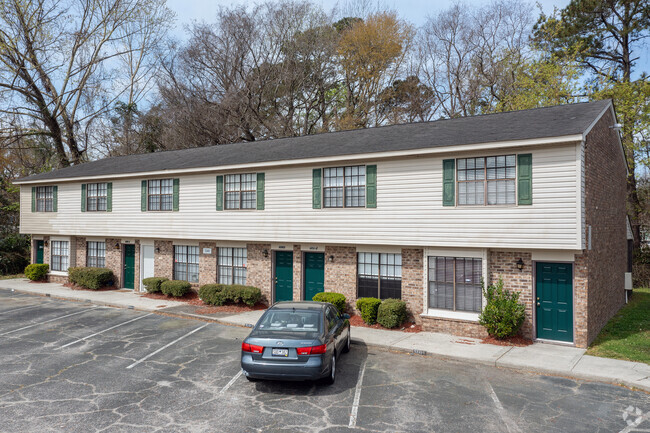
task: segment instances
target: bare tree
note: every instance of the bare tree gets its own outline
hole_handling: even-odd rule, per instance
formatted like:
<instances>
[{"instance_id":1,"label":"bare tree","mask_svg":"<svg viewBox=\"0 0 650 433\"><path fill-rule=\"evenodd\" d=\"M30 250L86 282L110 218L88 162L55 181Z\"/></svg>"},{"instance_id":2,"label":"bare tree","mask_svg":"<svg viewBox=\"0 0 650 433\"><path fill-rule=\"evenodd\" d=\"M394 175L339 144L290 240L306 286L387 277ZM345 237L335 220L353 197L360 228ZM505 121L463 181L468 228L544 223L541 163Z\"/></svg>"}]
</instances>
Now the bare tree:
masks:
<instances>
[{"instance_id":1,"label":"bare tree","mask_svg":"<svg viewBox=\"0 0 650 433\"><path fill-rule=\"evenodd\" d=\"M81 162L89 148L93 122L124 97L131 104L137 103L147 88L147 80L151 73L153 50L173 18L163 0L7 0L0 3L0 110L3 120L0 138L4 147L19 144L27 137L41 137L53 148L59 165L64 166Z\"/></svg>"}]
</instances>

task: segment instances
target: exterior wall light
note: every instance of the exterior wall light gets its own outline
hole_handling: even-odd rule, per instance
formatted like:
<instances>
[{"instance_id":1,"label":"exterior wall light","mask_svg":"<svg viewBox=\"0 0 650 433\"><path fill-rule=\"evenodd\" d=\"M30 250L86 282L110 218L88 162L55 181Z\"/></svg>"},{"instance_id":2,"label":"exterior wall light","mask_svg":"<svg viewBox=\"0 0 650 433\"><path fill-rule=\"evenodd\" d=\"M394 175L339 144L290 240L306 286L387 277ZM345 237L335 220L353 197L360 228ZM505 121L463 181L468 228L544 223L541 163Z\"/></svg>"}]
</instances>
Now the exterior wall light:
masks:
<instances>
[{"instance_id":1,"label":"exterior wall light","mask_svg":"<svg viewBox=\"0 0 650 433\"><path fill-rule=\"evenodd\" d=\"M267 257L268 259L269 253L267 249L264 249L263 251L263 255L266 259Z\"/></svg>"},{"instance_id":2,"label":"exterior wall light","mask_svg":"<svg viewBox=\"0 0 650 433\"><path fill-rule=\"evenodd\" d=\"M120 244L116 242L114 246L115 251L116 250L119 250L120 248Z\"/></svg>"},{"instance_id":3,"label":"exterior wall light","mask_svg":"<svg viewBox=\"0 0 650 433\"><path fill-rule=\"evenodd\" d=\"M523 270L524 266L524 263L522 259L520 257L516 263L516 267L517 265L518 270Z\"/></svg>"},{"instance_id":4,"label":"exterior wall light","mask_svg":"<svg viewBox=\"0 0 650 433\"><path fill-rule=\"evenodd\" d=\"M156 247L155 251L156 253L160 253L160 248L158 247Z\"/></svg>"},{"instance_id":5,"label":"exterior wall light","mask_svg":"<svg viewBox=\"0 0 650 433\"><path fill-rule=\"evenodd\" d=\"M328 261L331 262L335 261L334 260L334 256L332 255L331 255L328 257Z\"/></svg>"}]
</instances>

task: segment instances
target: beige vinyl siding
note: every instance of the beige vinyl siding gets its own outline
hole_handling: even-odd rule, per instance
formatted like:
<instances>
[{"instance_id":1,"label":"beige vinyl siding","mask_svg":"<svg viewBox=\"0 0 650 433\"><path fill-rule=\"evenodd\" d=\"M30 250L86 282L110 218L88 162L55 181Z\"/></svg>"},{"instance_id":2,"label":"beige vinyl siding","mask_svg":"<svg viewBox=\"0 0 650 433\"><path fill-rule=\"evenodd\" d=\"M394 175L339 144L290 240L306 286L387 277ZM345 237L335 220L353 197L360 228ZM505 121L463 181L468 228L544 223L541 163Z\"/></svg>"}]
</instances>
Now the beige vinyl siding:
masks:
<instances>
[{"instance_id":1,"label":"beige vinyl siding","mask_svg":"<svg viewBox=\"0 0 650 433\"><path fill-rule=\"evenodd\" d=\"M59 183L59 208L56 214L30 213L31 187L21 186L21 203L26 212L21 213L21 233L36 233L117 237L183 239L209 239L225 241L310 243L495 248L580 249L578 192L579 186L575 144L533 149L533 205L442 207L442 160L451 156L413 158L394 160L367 161L377 165L377 208L312 209L312 169L320 166L286 167L266 170L265 210L233 210L215 211L216 174L180 175L180 194L179 213L140 212L140 179L113 180L113 211L109 213L81 213L80 208L80 183ZM452 157L482 156L504 154L504 150L456 154Z\"/></svg>"}]
</instances>

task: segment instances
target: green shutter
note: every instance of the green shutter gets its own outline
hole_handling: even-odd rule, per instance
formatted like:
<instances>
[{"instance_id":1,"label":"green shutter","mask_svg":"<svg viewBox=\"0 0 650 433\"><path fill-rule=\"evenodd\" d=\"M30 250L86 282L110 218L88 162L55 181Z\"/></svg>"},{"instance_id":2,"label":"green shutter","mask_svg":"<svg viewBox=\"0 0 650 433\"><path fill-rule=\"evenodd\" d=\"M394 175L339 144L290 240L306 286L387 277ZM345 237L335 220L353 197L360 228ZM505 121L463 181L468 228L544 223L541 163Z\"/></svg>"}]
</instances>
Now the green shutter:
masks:
<instances>
[{"instance_id":1,"label":"green shutter","mask_svg":"<svg viewBox=\"0 0 650 433\"><path fill-rule=\"evenodd\" d=\"M173 178L173 211L178 213L179 209L179 178L175 178L174 180Z\"/></svg>"},{"instance_id":2,"label":"green shutter","mask_svg":"<svg viewBox=\"0 0 650 433\"><path fill-rule=\"evenodd\" d=\"M107 184L107 200L106 211L108 212L112 212L112 183L110 182L108 183Z\"/></svg>"},{"instance_id":3,"label":"green shutter","mask_svg":"<svg viewBox=\"0 0 650 433\"><path fill-rule=\"evenodd\" d=\"M216 177L216 210L218 211L222 211L223 209L223 187L224 177L221 175Z\"/></svg>"},{"instance_id":4,"label":"green shutter","mask_svg":"<svg viewBox=\"0 0 650 433\"><path fill-rule=\"evenodd\" d=\"M455 159L448 159L443 161L443 206L455 206Z\"/></svg>"},{"instance_id":5,"label":"green shutter","mask_svg":"<svg viewBox=\"0 0 650 433\"><path fill-rule=\"evenodd\" d=\"M141 185L141 211L146 213L147 209L147 182L146 180L142 180Z\"/></svg>"},{"instance_id":6,"label":"green shutter","mask_svg":"<svg viewBox=\"0 0 650 433\"><path fill-rule=\"evenodd\" d=\"M81 212L85 212L87 205L86 207L87 192L86 194L87 188L87 184L81 184Z\"/></svg>"},{"instance_id":7,"label":"green shutter","mask_svg":"<svg viewBox=\"0 0 650 433\"><path fill-rule=\"evenodd\" d=\"M264 210L265 202L264 204L265 182L265 173L257 173L257 210Z\"/></svg>"},{"instance_id":8,"label":"green shutter","mask_svg":"<svg viewBox=\"0 0 650 433\"><path fill-rule=\"evenodd\" d=\"M58 186L53 186L53 212L58 212Z\"/></svg>"},{"instance_id":9,"label":"green shutter","mask_svg":"<svg viewBox=\"0 0 650 433\"><path fill-rule=\"evenodd\" d=\"M313 209L321 209L321 169L313 169L313 174L312 191L313 195L312 199Z\"/></svg>"},{"instance_id":10,"label":"green shutter","mask_svg":"<svg viewBox=\"0 0 650 433\"><path fill-rule=\"evenodd\" d=\"M32 212L36 212L36 187L32 187L32 202L31 204Z\"/></svg>"},{"instance_id":11,"label":"green shutter","mask_svg":"<svg viewBox=\"0 0 650 433\"><path fill-rule=\"evenodd\" d=\"M532 205L532 154L519 154L517 164L517 179L518 201L518 205Z\"/></svg>"},{"instance_id":12,"label":"green shutter","mask_svg":"<svg viewBox=\"0 0 650 433\"><path fill-rule=\"evenodd\" d=\"M377 165L366 165L366 208L376 208L377 206L376 196L377 196Z\"/></svg>"}]
</instances>

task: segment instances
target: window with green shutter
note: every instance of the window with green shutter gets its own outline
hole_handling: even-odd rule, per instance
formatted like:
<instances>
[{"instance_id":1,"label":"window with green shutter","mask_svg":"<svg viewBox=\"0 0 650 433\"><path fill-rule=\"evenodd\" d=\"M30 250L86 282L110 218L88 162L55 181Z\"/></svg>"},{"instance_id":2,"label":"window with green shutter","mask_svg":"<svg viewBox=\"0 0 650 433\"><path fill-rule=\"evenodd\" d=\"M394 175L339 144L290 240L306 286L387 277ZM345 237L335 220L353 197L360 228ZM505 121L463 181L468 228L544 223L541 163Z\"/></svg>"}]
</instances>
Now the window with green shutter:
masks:
<instances>
[{"instance_id":1,"label":"window with green shutter","mask_svg":"<svg viewBox=\"0 0 650 433\"><path fill-rule=\"evenodd\" d=\"M57 198L58 186L40 186L32 188L32 212L57 212Z\"/></svg>"},{"instance_id":2,"label":"window with green shutter","mask_svg":"<svg viewBox=\"0 0 650 433\"><path fill-rule=\"evenodd\" d=\"M222 211L223 209L223 191L224 177L225 176L221 175L216 177L216 210L218 211Z\"/></svg>"},{"instance_id":3,"label":"window with green shutter","mask_svg":"<svg viewBox=\"0 0 650 433\"><path fill-rule=\"evenodd\" d=\"M142 181L142 186L141 211L178 211L179 203L179 179L173 179L159 179Z\"/></svg>"},{"instance_id":4,"label":"window with green shutter","mask_svg":"<svg viewBox=\"0 0 650 433\"><path fill-rule=\"evenodd\" d=\"M141 184L141 211L146 213L147 209L147 181L142 179Z\"/></svg>"},{"instance_id":5,"label":"window with green shutter","mask_svg":"<svg viewBox=\"0 0 650 433\"><path fill-rule=\"evenodd\" d=\"M257 173L257 210L264 210L265 206L265 173Z\"/></svg>"},{"instance_id":6,"label":"window with green shutter","mask_svg":"<svg viewBox=\"0 0 650 433\"><path fill-rule=\"evenodd\" d=\"M519 154L517 158L518 169L517 172L517 179L518 199L517 201L519 205L532 205L532 154Z\"/></svg>"},{"instance_id":7,"label":"window with green shutter","mask_svg":"<svg viewBox=\"0 0 650 433\"><path fill-rule=\"evenodd\" d=\"M178 213L179 209L179 186L180 182L179 178L175 178L174 180L173 178L173 211Z\"/></svg>"},{"instance_id":8,"label":"window with green shutter","mask_svg":"<svg viewBox=\"0 0 650 433\"><path fill-rule=\"evenodd\" d=\"M377 208L377 165L366 165L366 208Z\"/></svg>"},{"instance_id":9,"label":"window with green shutter","mask_svg":"<svg viewBox=\"0 0 650 433\"><path fill-rule=\"evenodd\" d=\"M455 206L455 159L448 159L443 161L443 206Z\"/></svg>"},{"instance_id":10,"label":"window with green shutter","mask_svg":"<svg viewBox=\"0 0 650 433\"><path fill-rule=\"evenodd\" d=\"M106 211L108 212L112 212L112 183L110 182L108 183L107 184L107 194Z\"/></svg>"},{"instance_id":11,"label":"window with green shutter","mask_svg":"<svg viewBox=\"0 0 650 433\"><path fill-rule=\"evenodd\" d=\"M86 210L87 184L81 184L81 212L85 212Z\"/></svg>"},{"instance_id":12,"label":"window with green shutter","mask_svg":"<svg viewBox=\"0 0 650 433\"><path fill-rule=\"evenodd\" d=\"M322 194L321 189L322 177L321 173L322 173L321 169L313 169L312 178L312 205L313 209L321 209L321 202Z\"/></svg>"}]
</instances>

